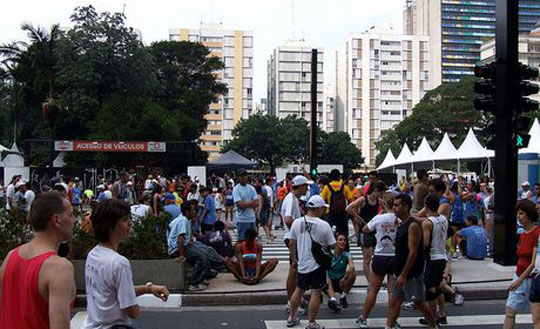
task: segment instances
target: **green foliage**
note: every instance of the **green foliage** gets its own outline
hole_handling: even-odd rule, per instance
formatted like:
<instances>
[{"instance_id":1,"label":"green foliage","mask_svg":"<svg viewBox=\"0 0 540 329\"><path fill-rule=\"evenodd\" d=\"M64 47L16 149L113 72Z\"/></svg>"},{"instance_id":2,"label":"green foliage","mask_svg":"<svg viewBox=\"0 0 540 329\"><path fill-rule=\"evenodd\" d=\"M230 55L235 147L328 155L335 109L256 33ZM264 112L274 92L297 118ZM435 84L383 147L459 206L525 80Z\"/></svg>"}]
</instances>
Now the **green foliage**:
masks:
<instances>
[{"instance_id":1,"label":"green foliage","mask_svg":"<svg viewBox=\"0 0 540 329\"><path fill-rule=\"evenodd\" d=\"M233 139L222 148L222 153L232 149L248 158L253 159L272 171L286 163L309 162L309 150L310 136L309 123L302 118L291 116L282 119L269 115L254 115L249 118L241 121L235 126L232 133ZM344 132L327 134L318 128L318 134L323 143L323 152L318 162L328 164L343 164L346 169L356 168L363 160L361 153L351 142L350 136Z\"/></svg>"},{"instance_id":2,"label":"green foliage","mask_svg":"<svg viewBox=\"0 0 540 329\"><path fill-rule=\"evenodd\" d=\"M11 214L0 209L0 259L4 259L8 252L18 246L29 241L29 237L27 233L27 230L24 225L25 219L20 216Z\"/></svg>"},{"instance_id":3,"label":"green foliage","mask_svg":"<svg viewBox=\"0 0 540 329\"><path fill-rule=\"evenodd\" d=\"M396 158L405 142L413 150L417 148L424 136L430 142L432 147L437 147L446 131L457 148L464 139L469 128L480 128L476 133L481 143L485 142L486 135L483 128L486 123L486 118L474 108L474 100L477 96L474 92L474 83L477 79L473 77L466 77L457 83L446 83L428 92L420 102L414 108L412 114L392 129L387 130L382 133L379 142L375 143L379 153L376 160L376 165L381 164L389 148Z\"/></svg>"}]
</instances>

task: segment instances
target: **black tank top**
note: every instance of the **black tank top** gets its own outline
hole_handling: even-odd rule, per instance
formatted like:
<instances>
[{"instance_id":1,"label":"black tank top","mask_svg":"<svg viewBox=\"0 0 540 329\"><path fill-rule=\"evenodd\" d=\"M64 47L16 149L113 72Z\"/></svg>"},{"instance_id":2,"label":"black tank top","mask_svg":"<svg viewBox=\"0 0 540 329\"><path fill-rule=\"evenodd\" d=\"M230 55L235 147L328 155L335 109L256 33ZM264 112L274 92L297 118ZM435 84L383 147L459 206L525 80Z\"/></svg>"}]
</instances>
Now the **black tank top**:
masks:
<instances>
[{"instance_id":1,"label":"black tank top","mask_svg":"<svg viewBox=\"0 0 540 329\"><path fill-rule=\"evenodd\" d=\"M376 201L375 205L371 205L369 202L367 197L366 196L365 201L366 201L364 205L360 210L360 217L364 220L366 224L370 221L378 214L379 210L379 206L378 199L376 199Z\"/></svg>"},{"instance_id":2,"label":"black tank top","mask_svg":"<svg viewBox=\"0 0 540 329\"><path fill-rule=\"evenodd\" d=\"M410 218L406 223L399 225L397 230L396 237L396 259L395 257L396 268L395 275L398 276L400 275L404 267L409 254L408 239L408 234L409 228L412 223L416 223L420 225L418 221L412 218ZM417 256L415 261L407 276L409 278L421 275L423 273L424 267L423 241L422 232L420 235L420 241L418 245Z\"/></svg>"}]
</instances>

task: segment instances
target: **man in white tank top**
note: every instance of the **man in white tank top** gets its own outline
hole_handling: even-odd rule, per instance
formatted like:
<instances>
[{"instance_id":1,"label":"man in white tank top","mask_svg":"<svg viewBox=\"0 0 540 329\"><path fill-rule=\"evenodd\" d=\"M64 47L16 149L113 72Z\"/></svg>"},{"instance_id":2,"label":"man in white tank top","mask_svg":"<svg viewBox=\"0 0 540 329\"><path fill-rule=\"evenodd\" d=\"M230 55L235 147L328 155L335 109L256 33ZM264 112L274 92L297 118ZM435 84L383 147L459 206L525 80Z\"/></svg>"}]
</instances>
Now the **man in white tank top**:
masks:
<instances>
[{"instance_id":1,"label":"man in white tank top","mask_svg":"<svg viewBox=\"0 0 540 329\"><path fill-rule=\"evenodd\" d=\"M439 214L438 210L439 206L439 197L432 193L427 196L425 200L425 207L427 214L427 220L422 221L423 241L425 250L430 252L426 264L424 278L426 289L426 298L434 314L437 314L436 310L437 306L437 299L442 296L441 283L442 285L444 271L446 266L446 242L448 231L448 219L444 216ZM439 303L440 311L440 315L437 319L437 324L446 322L446 311L443 303Z\"/></svg>"}]
</instances>

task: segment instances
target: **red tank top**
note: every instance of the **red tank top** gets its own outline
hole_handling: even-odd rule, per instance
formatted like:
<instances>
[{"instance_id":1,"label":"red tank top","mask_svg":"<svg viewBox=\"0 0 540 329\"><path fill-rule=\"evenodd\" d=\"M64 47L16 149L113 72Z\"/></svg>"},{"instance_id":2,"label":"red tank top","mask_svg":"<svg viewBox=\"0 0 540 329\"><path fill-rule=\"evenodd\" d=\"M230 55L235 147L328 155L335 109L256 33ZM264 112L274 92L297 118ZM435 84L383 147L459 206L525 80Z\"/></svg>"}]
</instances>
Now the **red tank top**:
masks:
<instances>
[{"instance_id":1,"label":"red tank top","mask_svg":"<svg viewBox=\"0 0 540 329\"><path fill-rule=\"evenodd\" d=\"M248 248L248 243L243 241L242 254L245 268L255 268L256 266L256 260L258 249L257 243L253 241L251 249Z\"/></svg>"},{"instance_id":2,"label":"red tank top","mask_svg":"<svg viewBox=\"0 0 540 329\"><path fill-rule=\"evenodd\" d=\"M19 256L19 248L16 248L7 261L3 276L2 285L2 297L0 300L0 328L43 329L49 328L48 302L43 299L39 292L39 274L43 262L51 256L57 253L53 251L44 253L27 260Z\"/></svg>"}]
</instances>

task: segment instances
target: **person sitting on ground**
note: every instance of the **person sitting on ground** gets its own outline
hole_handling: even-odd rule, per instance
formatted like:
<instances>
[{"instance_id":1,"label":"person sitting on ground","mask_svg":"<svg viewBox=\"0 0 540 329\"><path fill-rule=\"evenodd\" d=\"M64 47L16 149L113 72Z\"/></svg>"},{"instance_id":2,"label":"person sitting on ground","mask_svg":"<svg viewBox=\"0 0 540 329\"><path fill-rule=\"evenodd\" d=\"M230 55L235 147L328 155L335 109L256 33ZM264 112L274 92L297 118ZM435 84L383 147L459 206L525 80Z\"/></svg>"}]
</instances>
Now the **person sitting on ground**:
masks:
<instances>
[{"instance_id":1,"label":"person sitting on ground","mask_svg":"<svg viewBox=\"0 0 540 329\"><path fill-rule=\"evenodd\" d=\"M225 263L230 272L238 279L245 284L256 284L274 270L278 264L278 260L274 258L262 263L262 256L263 248L261 244L256 241L256 231L250 228L245 231L245 240L236 244L235 249L236 260L229 258L225 258Z\"/></svg>"},{"instance_id":2,"label":"person sitting on ground","mask_svg":"<svg viewBox=\"0 0 540 329\"><path fill-rule=\"evenodd\" d=\"M347 295L352 288L356 280L356 274L353 259L350 253L345 250L347 243L347 237L344 233L338 232L336 236L336 242L330 270L328 270L327 287L325 291L329 295L328 307L336 312L339 312L341 308L348 308ZM335 297L335 293L340 293L339 304Z\"/></svg>"},{"instance_id":3,"label":"person sitting on ground","mask_svg":"<svg viewBox=\"0 0 540 329\"><path fill-rule=\"evenodd\" d=\"M152 294L163 301L167 301L169 292L166 286L157 285L149 282L144 285L134 285L129 260L118 253L119 244L129 238L133 224L130 215L130 206L118 199L109 199L99 203L91 215L93 234L98 244L90 251L86 259L85 270L87 302L87 309L88 315L83 325L84 329L97 328L130 328L133 319L139 315L140 309L136 297L145 294Z\"/></svg>"},{"instance_id":4,"label":"person sitting on ground","mask_svg":"<svg viewBox=\"0 0 540 329\"><path fill-rule=\"evenodd\" d=\"M214 224L212 231L207 231L202 240L203 243L215 249L217 253L224 257L232 256L234 252L232 248L232 240L229 232L225 229L225 225L223 221L218 220Z\"/></svg>"},{"instance_id":5,"label":"person sitting on ground","mask_svg":"<svg viewBox=\"0 0 540 329\"><path fill-rule=\"evenodd\" d=\"M475 215L467 216L466 225L467 227L457 232L456 237L456 244L459 244L463 256L469 259L474 260L484 260L487 255L487 241L485 229L479 225L479 220Z\"/></svg>"},{"instance_id":6,"label":"person sitting on ground","mask_svg":"<svg viewBox=\"0 0 540 329\"><path fill-rule=\"evenodd\" d=\"M207 253L195 245L191 229L191 221L197 217L198 203L196 200L190 200L183 203L181 207L181 215L172 220L169 225L168 246L168 252L169 256L173 257L178 261L188 261L194 264L194 269L190 279L190 283L188 289L190 291L203 291L209 283L206 279L210 278L210 266Z\"/></svg>"}]
</instances>

